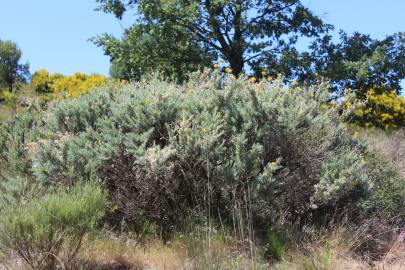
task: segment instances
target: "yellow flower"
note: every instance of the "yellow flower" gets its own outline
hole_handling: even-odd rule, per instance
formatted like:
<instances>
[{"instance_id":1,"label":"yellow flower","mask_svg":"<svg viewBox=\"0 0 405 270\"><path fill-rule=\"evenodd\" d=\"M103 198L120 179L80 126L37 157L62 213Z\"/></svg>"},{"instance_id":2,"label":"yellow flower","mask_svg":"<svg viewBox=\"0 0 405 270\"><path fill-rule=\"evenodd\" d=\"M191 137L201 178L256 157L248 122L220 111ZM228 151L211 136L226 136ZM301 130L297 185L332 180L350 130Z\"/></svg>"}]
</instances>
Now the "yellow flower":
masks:
<instances>
[{"instance_id":1,"label":"yellow flower","mask_svg":"<svg viewBox=\"0 0 405 270\"><path fill-rule=\"evenodd\" d=\"M218 63L214 63L214 65L213 65L215 69L218 69L219 68L219 64Z\"/></svg>"},{"instance_id":2,"label":"yellow flower","mask_svg":"<svg viewBox=\"0 0 405 270\"><path fill-rule=\"evenodd\" d=\"M219 58L220 63L221 62L225 62L224 58L220 57L222 58Z\"/></svg>"},{"instance_id":3,"label":"yellow flower","mask_svg":"<svg viewBox=\"0 0 405 270\"><path fill-rule=\"evenodd\" d=\"M355 111L355 115L359 117L362 117L364 114L363 110L359 109Z\"/></svg>"},{"instance_id":4,"label":"yellow flower","mask_svg":"<svg viewBox=\"0 0 405 270\"><path fill-rule=\"evenodd\" d=\"M261 71L261 75L264 76L267 74L267 71Z\"/></svg>"},{"instance_id":5,"label":"yellow flower","mask_svg":"<svg viewBox=\"0 0 405 270\"><path fill-rule=\"evenodd\" d=\"M236 79L236 76L232 74L230 74L230 76L232 79Z\"/></svg>"},{"instance_id":6,"label":"yellow flower","mask_svg":"<svg viewBox=\"0 0 405 270\"><path fill-rule=\"evenodd\" d=\"M226 69L225 67L225 72L228 73L232 73L232 69L228 67Z\"/></svg>"},{"instance_id":7,"label":"yellow flower","mask_svg":"<svg viewBox=\"0 0 405 270\"><path fill-rule=\"evenodd\" d=\"M276 163L278 162L274 161L270 163L272 164L271 165L274 167L278 164Z\"/></svg>"},{"instance_id":8,"label":"yellow flower","mask_svg":"<svg viewBox=\"0 0 405 270\"><path fill-rule=\"evenodd\" d=\"M254 77L251 77L249 80L253 83L257 81L258 80Z\"/></svg>"}]
</instances>

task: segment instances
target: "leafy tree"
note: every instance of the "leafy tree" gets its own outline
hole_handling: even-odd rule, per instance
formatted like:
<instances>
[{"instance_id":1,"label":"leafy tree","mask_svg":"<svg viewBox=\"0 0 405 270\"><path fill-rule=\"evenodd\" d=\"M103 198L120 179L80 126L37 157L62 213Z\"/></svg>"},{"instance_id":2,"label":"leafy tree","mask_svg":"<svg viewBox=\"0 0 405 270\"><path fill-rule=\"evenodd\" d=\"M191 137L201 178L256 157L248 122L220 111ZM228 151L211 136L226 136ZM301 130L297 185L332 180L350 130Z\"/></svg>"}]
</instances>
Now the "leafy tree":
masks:
<instances>
[{"instance_id":1,"label":"leafy tree","mask_svg":"<svg viewBox=\"0 0 405 270\"><path fill-rule=\"evenodd\" d=\"M281 73L285 74L287 80L297 79L302 83L312 83L320 77L326 78L331 81L332 91L336 93L340 93L349 88L355 90L359 98L366 98L368 90L372 89L378 94L390 92L394 89L398 95L401 90L401 82L405 77L405 33L399 33L389 36L382 40L372 39L369 35L365 35L357 32L352 35L341 32L339 42L335 43L332 40L332 36L327 35L314 41L310 48L310 52L299 53L296 49L286 50L283 55L277 61L268 63L269 72L274 74Z\"/></svg>"},{"instance_id":2,"label":"leafy tree","mask_svg":"<svg viewBox=\"0 0 405 270\"><path fill-rule=\"evenodd\" d=\"M104 48L106 55L110 56L116 72L118 64L124 70L132 69L133 73L140 75L151 69L163 71L167 75L180 76L185 71L194 70L201 65L207 65L219 56L227 61L234 75L238 75L247 67L258 69L264 64L275 58L284 50L294 45L299 36L315 37L331 28L330 25L325 24L298 0L276 0L272 1L256 0L245 1L235 0L176 1L172 0L95 0L100 3L99 10L113 14L120 20L128 9L135 9L138 18L135 24L127 29L121 41L107 34L95 39L96 44Z\"/></svg>"},{"instance_id":3,"label":"leafy tree","mask_svg":"<svg viewBox=\"0 0 405 270\"><path fill-rule=\"evenodd\" d=\"M110 70L109 72L111 77L115 79L126 80L130 80L134 77L132 76L131 78L131 68L124 63L120 61L113 61L111 64Z\"/></svg>"},{"instance_id":4,"label":"leafy tree","mask_svg":"<svg viewBox=\"0 0 405 270\"><path fill-rule=\"evenodd\" d=\"M203 49L197 42L193 41L191 35L175 28L155 25L137 25L127 30L122 40L119 40L110 35L106 35L96 40L96 44L104 47L105 53L111 57L112 63L110 74L113 78L127 80L134 79L138 80L143 74L148 74L156 70L161 72L167 77L175 77L181 81L189 71L196 70L201 65L207 66L211 63L211 58L207 49Z\"/></svg>"},{"instance_id":5,"label":"leafy tree","mask_svg":"<svg viewBox=\"0 0 405 270\"><path fill-rule=\"evenodd\" d=\"M21 50L18 48L17 44L11 41L2 41L0 38L0 85L6 86L10 92L12 92L16 83L20 81L25 82L29 75L29 63L21 64L20 65L20 61L22 54Z\"/></svg>"}]
</instances>

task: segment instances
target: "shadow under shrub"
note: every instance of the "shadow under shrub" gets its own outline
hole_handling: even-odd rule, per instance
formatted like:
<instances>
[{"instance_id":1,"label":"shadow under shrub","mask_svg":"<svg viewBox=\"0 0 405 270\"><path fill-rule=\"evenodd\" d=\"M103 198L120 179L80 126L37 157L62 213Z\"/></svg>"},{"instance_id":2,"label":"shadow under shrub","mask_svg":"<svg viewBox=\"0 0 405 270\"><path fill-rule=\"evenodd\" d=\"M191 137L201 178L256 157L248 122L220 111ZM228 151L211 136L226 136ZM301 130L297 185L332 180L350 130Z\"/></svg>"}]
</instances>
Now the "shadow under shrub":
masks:
<instances>
[{"instance_id":1,"label":"shadow under shrub","mask_svg":"<svg viewBox=\"0 0 405 270\"><path fill-rule=\"evenodd\" d=\"M92 230L96 222L102 218L106 209L106 198L102 190L98 187L92 184L78 185L67 191L61 189L55 192L36 199L33 199L25 203L21 203L3 211L0 223L0 236L2 247L6 253L13 250L19 256L33 269L37 270L46 269L56 269L57 266L68 266L78 253L84 235L88 232Z\"/></svg>"},{"instance_id":2,"label":"shadow under shrub","mask_svg":"<svg viewBox=\"0 0 405 270\"><path fill-rule=\"evenodd\" d=\"M189 219L205 221L207 215L228 224L237 224L236 217L243 222L249 220L259 228L266 228L282 217L303 222L312 222L310 213L322 213L342 206L349 209L360 207L359 201L372 199L376 170L390 179L383 169L370 167L366 145L363 141L353 138L341 122L345 116L339 116L334 106L324 106L329 98L327 86L322 84L304 89L297 87L285 89L281 79L270 82L251 83L245 78L236 80L213 73L196 73L185 85L177 85L155 79L118 87L111 84L95 92L70 101L62 101L46 112L37 150L33 156L33 171L39 182L48 185L73 185L82 179L100 178L108 193L109 199L116 204L107 217L117 226L125 222L140 230L146 222L152 222L165 233L182 226Z\"/></svg>"}]
</instances>

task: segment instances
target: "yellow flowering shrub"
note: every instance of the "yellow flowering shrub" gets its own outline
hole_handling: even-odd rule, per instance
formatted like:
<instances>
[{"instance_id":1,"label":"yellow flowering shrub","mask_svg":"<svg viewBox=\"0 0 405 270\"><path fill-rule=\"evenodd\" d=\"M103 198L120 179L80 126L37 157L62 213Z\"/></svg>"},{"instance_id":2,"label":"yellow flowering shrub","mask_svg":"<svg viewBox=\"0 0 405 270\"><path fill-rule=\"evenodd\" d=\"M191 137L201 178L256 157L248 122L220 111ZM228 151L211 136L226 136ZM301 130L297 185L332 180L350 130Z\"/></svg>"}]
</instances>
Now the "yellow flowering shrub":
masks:
<instances>
[{"instance_id":1,"label":"yellow flowering shrub","mask_svg":"<svg viewBox=\"0 0 405 270\"><path fill-rule=\"evenodd\" d=\"M65 93L67 97L71 98L75 98L90 91L90 90L103 85L107 82L107 78L96 74L88 75L81 73L75 73L74 75L65 77L58 80L53 84L53 89L55 93L61 93L61 92Z\"/></svg>"},{"instance_id":2,"label":"yellow flowering shrub","mask_svg":"<svg viewBox=\"0 0 405 270\"><path fill-rule=\"evenodd\" d=\"M32 77L31 84L33 90L38 93L50 93L54 90L53 89L52 85L58 80L64 77L62 76L64 75L56 73L50 75L48 71L44 69L40 69L34 73Z\"/></svg>"},{"instance_id":3,"label":"yellow flowering shrub","mask_svg":"<svg viewBox=\"0 0 405 270\"><path fill-rule=\"evenodd\" d=\"M16 93L7 91L3 91L5 92L0 92L0 98L3 99L5 104L10 107L15 109L17 105L17 102L18 98Z\"/></svg>"},{"instance_id":4,"label":"yellow flowering shrub","mask_svg":"<svg viewBox=\"0 0 405 270\"><path fill-rule=\"evenodd\" d=\"M405 126L405 101L404 97L396 95L395 91L378 94L373 90L369 90L367 93L367 99L364 105L354 111L354 120L355 124L365 127L377 127L385 129L393 129Z\"/></svg>"},{"instance_id":5,"label":"yellow flowering shrub","mask_svg":"<svg viewBox=\"0 0 405 270\"><path fill-rule=\"evenodd\" d=\"M103 76L95 74L87 75L83 73L78 72L73 75L69 76L64 76L58 73L50 74L45 68L40 70L36 71L32 77L31 84L32 89L36 92L41 94L46 93L51 93L53 99L57 98L61 96L65 96L69 98L75 98L95 88L103 85L107 82L107 78Z\"/></svg>"}]
</instances>

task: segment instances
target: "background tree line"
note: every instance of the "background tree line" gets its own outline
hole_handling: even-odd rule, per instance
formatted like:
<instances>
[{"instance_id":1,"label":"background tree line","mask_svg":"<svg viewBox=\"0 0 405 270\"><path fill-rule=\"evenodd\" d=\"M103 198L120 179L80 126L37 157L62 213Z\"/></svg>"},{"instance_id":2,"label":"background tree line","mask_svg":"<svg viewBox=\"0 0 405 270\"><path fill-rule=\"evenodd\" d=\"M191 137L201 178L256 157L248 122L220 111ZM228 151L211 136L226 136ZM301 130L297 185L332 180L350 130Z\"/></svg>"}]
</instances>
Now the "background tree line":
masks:
<instances>
[{"instance_id":1,"label":"background tree line","mask_svg":"<svg viewBox=\"0 0 405 270\"><path fill-rule=\"evenodd\" d=\"M159 71L167 77L180 81L184 80L188 72L213 65L219 58L223 58L235 77L245 72L260 78L265 74L274 77L283 73L286 82L297 81L304 84L311 84L322 78L331 81L331 91L340 96L347 87L354 90L364 99L371 88L378 93L395 91L398 95L401 90L401 80L405 78L405 37L403 32L389 36L382 40L376 40L365 34L357 33L350 35L341 31L339 41L333 41L331 32L335 27L326 23L299 0L248 0L205 0L201 1L149 0L96 0L99 4L98 10L115 15L120 20L126 12L135 13L135 23L126 29L122 38L117 38L107 33L92 40L102 48L112 61L111 76L121 79L138 78L152 71ZM312 42L307 51L301 52L295 47L300 37L312 37Z\"/></svg>"}]
</instances>

